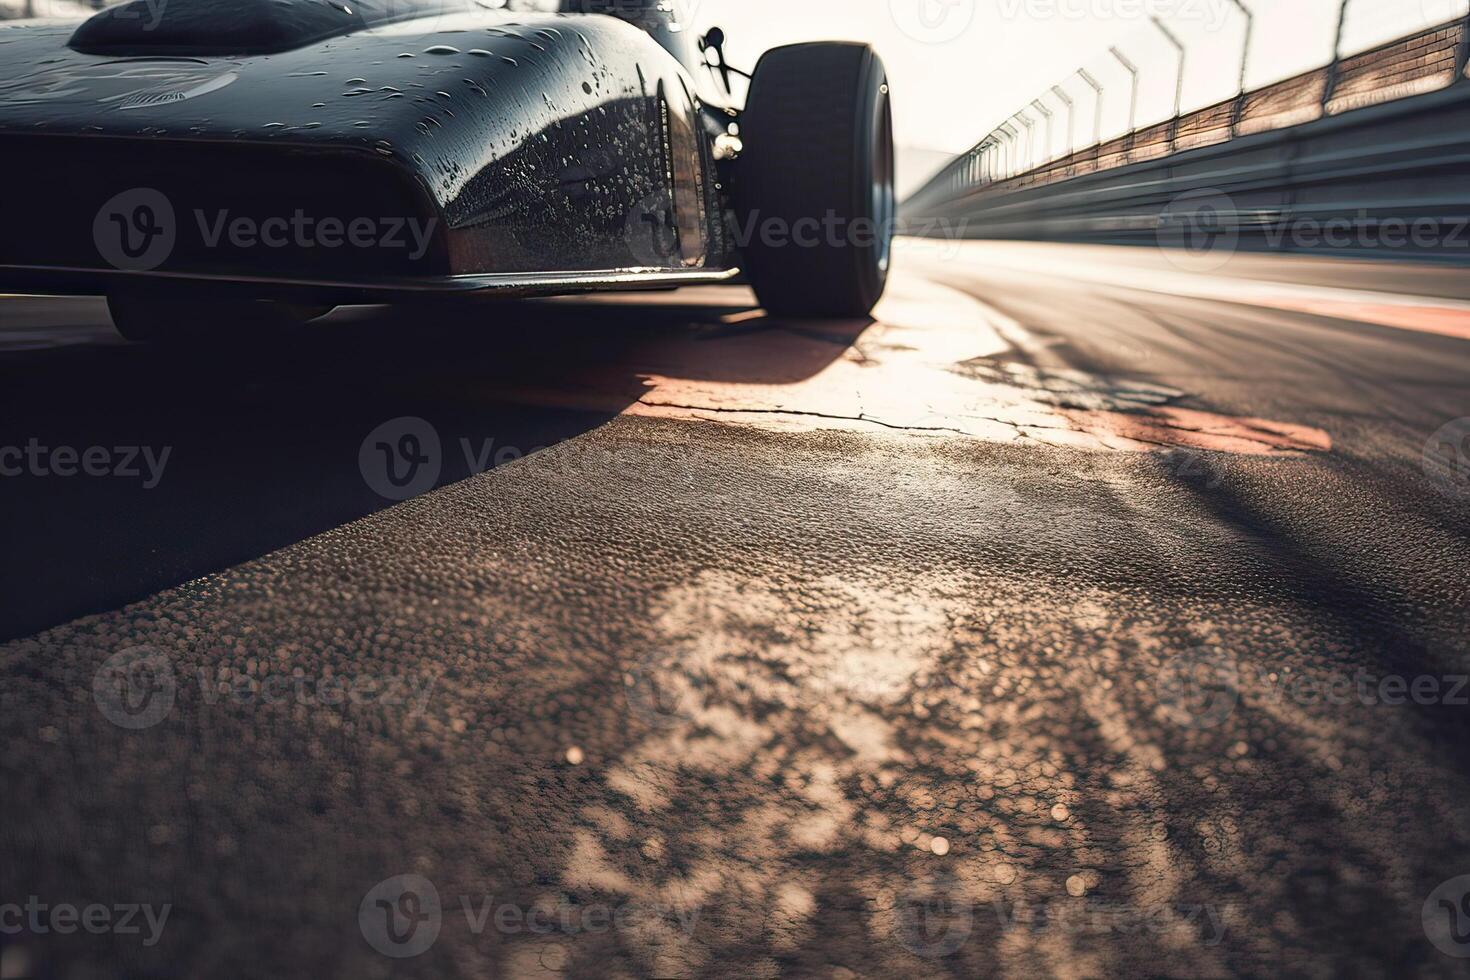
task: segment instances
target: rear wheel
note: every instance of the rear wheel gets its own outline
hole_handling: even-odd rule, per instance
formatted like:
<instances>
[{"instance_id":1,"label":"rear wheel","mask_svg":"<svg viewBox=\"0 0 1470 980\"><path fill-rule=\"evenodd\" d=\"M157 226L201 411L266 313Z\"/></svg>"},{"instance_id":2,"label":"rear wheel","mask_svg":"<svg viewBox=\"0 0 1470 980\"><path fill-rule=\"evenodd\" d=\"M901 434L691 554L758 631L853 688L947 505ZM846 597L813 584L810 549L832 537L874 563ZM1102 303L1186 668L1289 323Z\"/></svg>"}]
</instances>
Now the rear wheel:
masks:
<instances>
[{"instance_id":1,"label":"rear wheel","mask_svg":"<svg viewBox=\"0 0 1470 980\"><path fill-rule=\"evenodd\" d=\"M214 295L193 288L162 288L118 291L108 295L108 307L115 327L125 339L142 343L184 345L228 344L283 333L329 313L333 307L291 304Z\"/></svg>"},{"instance_id":2,"label":"rear wheel","mask_svg":"<svg viewBox=\"0 0 1470 980\"><path fill-rule=\"evenodd\" d=\"M868 315L883 294L890 266L895 207L892 119L886 71L879 56L867 44L815 43L776 48L759 61L741 121L742 152L734 182L739 241L748 275L762 304L774 315L813 317L859 317Z\"/></svg>"}]
</instances>

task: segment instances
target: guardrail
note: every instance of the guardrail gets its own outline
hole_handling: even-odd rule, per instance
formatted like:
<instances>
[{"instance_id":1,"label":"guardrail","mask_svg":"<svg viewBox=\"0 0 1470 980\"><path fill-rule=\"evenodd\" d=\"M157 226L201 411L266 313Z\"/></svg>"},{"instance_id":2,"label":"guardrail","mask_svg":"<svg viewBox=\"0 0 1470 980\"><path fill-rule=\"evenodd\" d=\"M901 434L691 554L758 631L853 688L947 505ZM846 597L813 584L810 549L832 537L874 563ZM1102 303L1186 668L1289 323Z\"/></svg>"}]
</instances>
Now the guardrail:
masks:
<instances>
[{"instance_id":1,"label":"guardrail","mask_svg":"<svg viewBox=\"0 0 1470 980\"><path fill-rule=\"evenodd\" d=\"M1464 81L1470 54L1470 3L1460 0L1456 18L1347 56L1342 53L1352 0L1339 0L1332 60L1326 65L1251 91L1245 91L1246 65L1251 48L1253 14L1242 0L1230 0L1245 16L1238 93L1191 112L1179 112L1185 81L1185 43L1160 22L1153 23L1178 53L1177 75L1172 81L1174 113L1151 125L1137 126L1140 68L1116 46L1109 55L1130 73L1127 129L1120 135L1077 149L1072 146L1079 99L1062 86L1053 86L1051 106L1040 98L999 126L971 150L948 165L904 205L907 215L934 215L951 212L967 198L1047 185L1229 142L1247 136L1276 131L1447 88ZM1104 85L1086 68L1072 75L1094 93L1092 129L1100 137L1104 112ZM1053 127L1064 107L1066 142L1061 153L1053 153Z\"/></svg>"},{"instance_id":2,"label":"guardrail","mask_svg":"<svg viewBox=\"0 0 1470 980\"><path fill-rule=\"evenodd\" d=\"M1470 265L1470 84L1332 115L1285 129L1267 131L1064 180L1020 182L943 201L926 211L910 211L908 219L944 218L944 233L963 237L1159 245L1185 248L1198 254L1223 257L1236 250L1329 251L1384 257L1445 260Z\"/></svg>"}]
</instances>

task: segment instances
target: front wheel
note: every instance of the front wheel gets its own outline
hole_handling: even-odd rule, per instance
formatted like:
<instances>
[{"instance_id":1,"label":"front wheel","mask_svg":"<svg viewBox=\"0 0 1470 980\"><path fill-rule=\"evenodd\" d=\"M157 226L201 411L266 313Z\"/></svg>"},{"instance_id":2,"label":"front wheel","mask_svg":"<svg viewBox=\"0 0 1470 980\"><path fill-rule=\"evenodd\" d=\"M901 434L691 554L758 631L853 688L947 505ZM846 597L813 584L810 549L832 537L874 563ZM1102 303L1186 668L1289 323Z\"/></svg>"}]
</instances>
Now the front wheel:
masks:
<instances>
[{"instance_id":1,"label":"front wheel","mask_svg":"<svg viewBox=\"0 0 1470 980\"><path fill-rule=\"evenodd\" d=\"M773 49L758 62L740 127L744 149L736 165L735 187L736 235L748 275L763 306L774 315L812 317L867 317L884 292L890 265L895 216L894 149L889 87L883 63L871 46L848 43L811 43Z\"/></svg>"},{"instance_id":2,"label":"front wheel","mask_svg":"<svg viewBox=\"0 0 1470 980\"><path fill-rule=\"evenodd\" d=\"M240 299L229 296L213 296L198 290L181 288L131 289L110 293L107 298L110 315L117 330L125 339L140 343L179 345L199 345L226 344L265 338L288 331L330 312L331 306L307 306L260 300Z\"/></svg>"}]
</instances>

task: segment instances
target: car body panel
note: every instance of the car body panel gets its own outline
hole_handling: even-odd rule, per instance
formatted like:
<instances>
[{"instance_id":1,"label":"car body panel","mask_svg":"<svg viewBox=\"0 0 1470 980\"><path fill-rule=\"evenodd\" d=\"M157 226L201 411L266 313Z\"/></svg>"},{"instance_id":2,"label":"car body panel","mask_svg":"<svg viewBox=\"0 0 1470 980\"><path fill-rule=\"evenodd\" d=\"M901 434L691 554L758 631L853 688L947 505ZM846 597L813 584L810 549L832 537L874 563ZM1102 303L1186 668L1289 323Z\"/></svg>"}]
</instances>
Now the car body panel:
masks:
<instances>
[{"instance_id":1,"label":"car body panel","mask_svg":"<svg viewBox=\"0 0 1470 980\"><path fill-rule=\"evenodd\" d=\"M0 285L19 289L32 280L69 291L101 292L118 276L247 280L347 292L482 288L556 292L571 282L589 288L727 278L735 268L727 245L707 127L690 75L651 34L613 16L480 11L390 22L271 54L190 56L87 54L66 46L75 24L0 29L0 147L36 190L0 227ZM314 228L336 221L412 222L430 232L423 246L396 253L303 245L299 234L281 248L229 233L240 221L254 228L302 214ZM176 239L166 258L153 265L108 259L107 237L129 233L131 190L158 190L167 200ZM103 221L111 205L124 213Z\"/></svg>"}]
</instances>

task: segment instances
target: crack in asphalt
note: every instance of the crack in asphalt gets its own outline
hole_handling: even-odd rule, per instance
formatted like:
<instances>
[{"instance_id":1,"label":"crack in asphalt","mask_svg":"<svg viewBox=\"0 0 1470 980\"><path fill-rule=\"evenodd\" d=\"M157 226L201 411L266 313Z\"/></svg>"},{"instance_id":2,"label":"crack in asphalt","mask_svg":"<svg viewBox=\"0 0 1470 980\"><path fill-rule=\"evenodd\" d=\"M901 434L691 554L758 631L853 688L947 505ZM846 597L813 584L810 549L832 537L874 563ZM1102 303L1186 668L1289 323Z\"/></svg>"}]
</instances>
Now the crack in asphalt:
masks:
<instances>
[{"instance_id":1,"label":"crack in asphalt","mask_svg":"<svg viewBox=\"0 0 1470 980\"><path fill-rule=\"evenodd\" d=\"M964 437L971 436L965 430L953 427L906 426L892 423L861 413L855 416L794 409L746 408L719 407L681 403L650 401L640 398L639 403L648 407L723 414L783 415L819 418L836 421L868 422L894 431L935 432L945 432ZM1024 424L996 417L965 414L964 418L979 421L989 421L1012 428L1020 438L1032 438L1027 430L1074 432L1080 431L1070 427L1028 423ZM1166 443L1156 443L1143 439L1136 439L1130 436L1130 440L1158 445L1168 448L1178 448Z\"/></svg>"},{"instance_id":2,"label":"crack in asphalt","mask_svg":"<svg viewBox=\"0 0 1470 980\"><path fill-rule=\"evenodd\" d=\"M905 426L887 422L861 413L855 416L793 409L744 408L716 407L681 403L650 401L640 398L638 403L648 407L723 414L783 415L818 418L836 421L867 422L895 431L936 432L949 432L959 436L968 436L963 430L951 427ZM994 421L1015 427L1014 423L996 419Z\"/></svg>"},{"instance_id":3,"label":"crack in asphalt","mask_svg":"<svg viewBox=\"0 0 1470 980\"><path fill-rule=\"evenodd\" d=\"M706 413L713 415L753 415L806 417L837 421L869 423L891 431L951 434L968 439L972 434L960 428L945 426L919 426L895 424L863 413L851 415L791 409L719 407L686 403L663 402L640 399L638 403L647 407ZM1032 431L1092 434L1105 445L1113 449L1116 439L1166 450L1189 449L1199 452L1222 452L1204 447L1195 447L1149 438L1139 434L1100 433L1074 427L1020 422L996 417L964 414L966 419L1003 425L1014 431L1018 439L1038 442ZM1118 410L1119 414L1152 420L1162 427L1180 432L1207 435L1218 430L1177 424L1150 412L1130 412ZM1277 449L1287 454L1299 454L1310 449L1273 446L1269 440L1255 439L1262 445ZM1247 424L1248 431L1274 435L1270 430Z\"/></svg>"}]
</instances>

